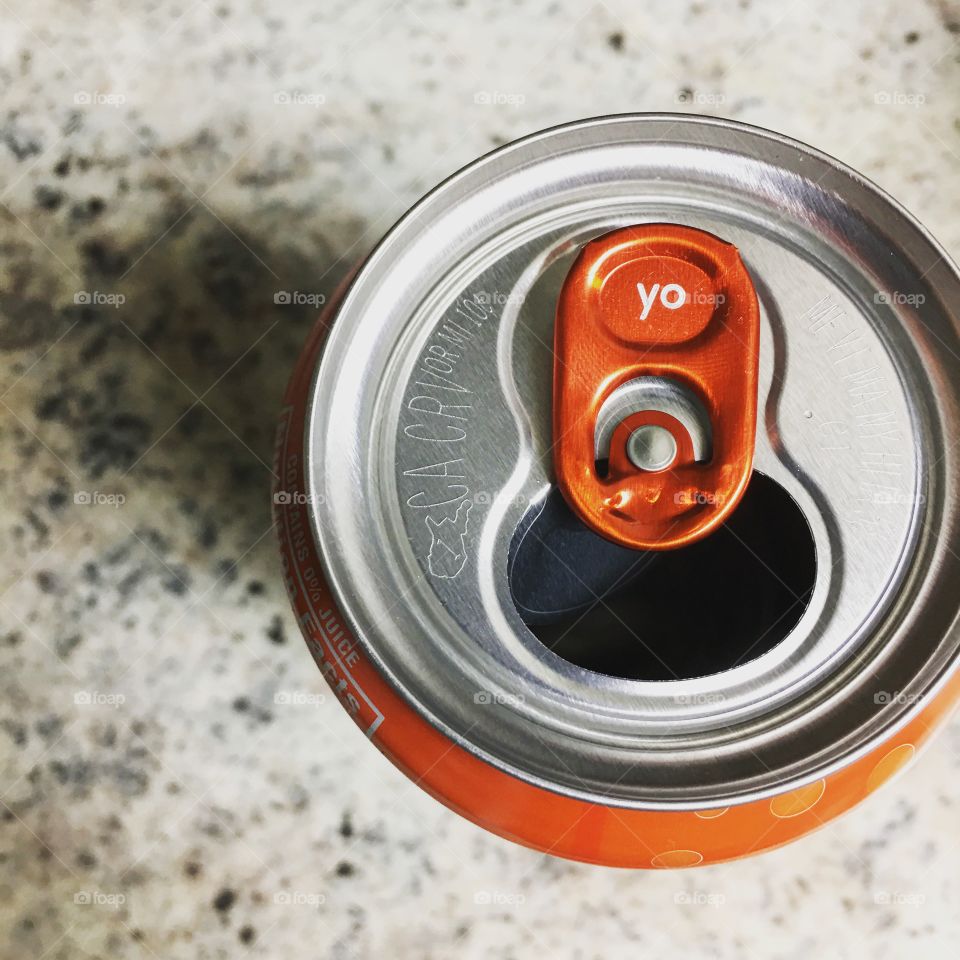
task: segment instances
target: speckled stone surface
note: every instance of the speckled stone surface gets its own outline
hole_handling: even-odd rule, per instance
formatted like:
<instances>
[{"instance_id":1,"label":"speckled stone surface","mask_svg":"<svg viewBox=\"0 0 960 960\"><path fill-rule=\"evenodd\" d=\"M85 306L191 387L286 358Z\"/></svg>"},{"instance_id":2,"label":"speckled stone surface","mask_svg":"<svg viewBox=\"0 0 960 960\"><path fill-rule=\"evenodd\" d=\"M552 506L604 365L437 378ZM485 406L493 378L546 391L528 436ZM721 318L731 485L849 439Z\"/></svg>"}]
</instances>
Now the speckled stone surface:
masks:
<instances>
[{"instance_id":1,"label":"speckled stone surface","mask_svg":"<svg viewBox=\"0 0 960 960\"><path fill-rule=\"evenodd\" d=\"M269 518L270 450L279 396L315 306L401 211L444 175L498 143L567 119L617 111L677 109L738 117L809 141L863 170L913 210L956 257L960 252L960 4L955 2L635 3L334 3L180 0L70 4L48 0L1 0L0 9L0 516L4 548L0 620L0 958L164 957L483 958L636 956L954 958L960 936L960 726L955 722L909 771L849 816L799 844L747 862L686 872L628 873L564 863L488 836L421 793L371 748L325 689L287 611Z\"/></svg>"}]
</instances>

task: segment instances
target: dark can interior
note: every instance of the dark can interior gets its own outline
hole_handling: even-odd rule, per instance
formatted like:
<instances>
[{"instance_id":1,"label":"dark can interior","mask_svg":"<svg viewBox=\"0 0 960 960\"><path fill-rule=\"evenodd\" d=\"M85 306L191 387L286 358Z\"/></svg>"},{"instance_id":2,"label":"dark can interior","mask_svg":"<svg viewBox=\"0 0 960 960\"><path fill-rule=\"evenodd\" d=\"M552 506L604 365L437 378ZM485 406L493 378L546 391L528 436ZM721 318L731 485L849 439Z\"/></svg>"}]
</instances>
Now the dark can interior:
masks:
<instances>
[{"instance_id":1,"label":"dark can interior","mask_svg":"<svg viewBox=\"0 0 960 960\"><path fill-rule=\"evenodd\" d=\"M780 484L755 470L740 503L722 528L692 545L675 550L642 552L619 546L591 531L574 515L556 488L523 518L511 545L508 571L513 600L523 620L542 644L564 659L583 668L617 677L648 681L689 679L714 674L740 666L768 652L787 636L800 619L809 602L816 576L816 552L811 530L798 504Z\"/></svg>"}]
</instances>

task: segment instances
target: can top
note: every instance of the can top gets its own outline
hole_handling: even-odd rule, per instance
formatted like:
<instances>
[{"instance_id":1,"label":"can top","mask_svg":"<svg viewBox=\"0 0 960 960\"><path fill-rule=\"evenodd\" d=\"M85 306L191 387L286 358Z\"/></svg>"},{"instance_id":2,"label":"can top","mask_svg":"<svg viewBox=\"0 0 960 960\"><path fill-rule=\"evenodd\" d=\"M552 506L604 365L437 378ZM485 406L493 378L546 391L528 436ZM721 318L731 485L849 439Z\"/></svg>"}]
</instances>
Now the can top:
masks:
<instances>
[{"instance_id":1,"label":"can top","mask_svg":"<svg viewBox=\"0 0 960 960\"><path fill-rule=\"evenodd\" d=\"M814 780L860 755L906 722L956 667L959 558L950 547L960 521L958 423L960 276L944 252L914 219L875 186L833 159L787 138L730 121L667 115L623 115L557 127L498 149L445 181L400 220L361 268L340 307L312 385L306 440L312 523L338 605L369 656L415 709L464 747L502 769L561 793L626 806L676 809L750 800ZM734 245L754 284L760 313L757 428L751 485L726 526L697 545L649 557L584 533L557 502L552 430L553 334L560 287L581 250L593 239L623 227L656 223L696 228ZM636 439L636 456L660 457L663 437L649 432ZM550 616L535 608L550 594Z\"/></svg>"}]
</instances>

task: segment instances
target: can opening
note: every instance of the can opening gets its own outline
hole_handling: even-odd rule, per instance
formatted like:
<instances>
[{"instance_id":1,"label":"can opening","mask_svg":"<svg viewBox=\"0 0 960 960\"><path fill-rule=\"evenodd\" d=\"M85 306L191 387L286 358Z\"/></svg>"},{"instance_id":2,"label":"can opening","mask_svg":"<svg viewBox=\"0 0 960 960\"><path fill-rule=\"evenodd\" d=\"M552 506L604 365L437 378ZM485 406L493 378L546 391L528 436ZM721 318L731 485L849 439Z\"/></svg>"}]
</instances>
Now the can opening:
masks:
<instances>
[{"instance_id":1,"label":"can opening","mask_svg":"<svg viewBox=\"0 0 960 960\"><path fill-rule=\"evenodd\" d=\"M508 565L511 593L518 612L539 641L560 657L582 668L617 677L647 681L689 679L717 673L745 664L769 651L784 639L800 619L809 602L816 576L816 553L812 532L798 504L777 482L755 470L740 504L724 525L705 539L680 549L654 552L633 551L604 539L581 523L556 489L524 518L513 538Z\"/></svg>"}]
</instances>

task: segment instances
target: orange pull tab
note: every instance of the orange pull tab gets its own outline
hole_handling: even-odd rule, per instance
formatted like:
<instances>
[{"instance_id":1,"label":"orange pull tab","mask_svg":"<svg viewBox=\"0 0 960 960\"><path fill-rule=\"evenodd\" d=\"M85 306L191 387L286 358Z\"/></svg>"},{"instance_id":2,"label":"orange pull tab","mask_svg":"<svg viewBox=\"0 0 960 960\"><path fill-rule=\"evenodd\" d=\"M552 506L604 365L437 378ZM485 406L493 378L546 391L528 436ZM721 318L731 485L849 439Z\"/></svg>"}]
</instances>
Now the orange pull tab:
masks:
<instances>
[{"instance_id":1,"label":"orange pull tab","mask_svg":"<svg viewBox=\"0 0 960 960\"><path fill-rule=\"evenodd\" d=\"M586 245L570 270L559 296L555 329L554 404L554 458L557 481L568 503L588 526L613 541L637 549L670 549L694 542L719 526L739 502L751 473L756 425L759 339L759 309L753 284L736 248L708 232L673 224L647 224L615 230Z\"/></svg>"}]
</instances>

